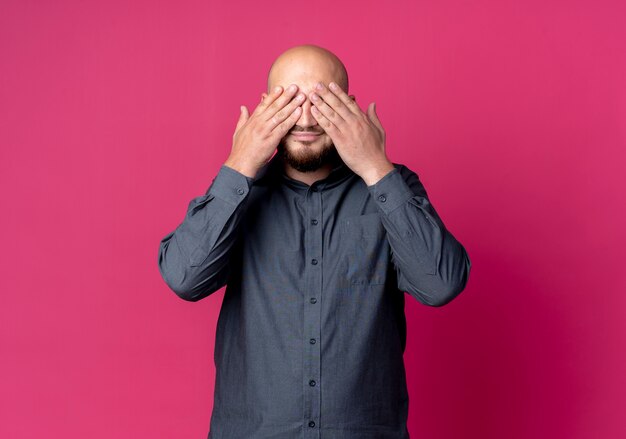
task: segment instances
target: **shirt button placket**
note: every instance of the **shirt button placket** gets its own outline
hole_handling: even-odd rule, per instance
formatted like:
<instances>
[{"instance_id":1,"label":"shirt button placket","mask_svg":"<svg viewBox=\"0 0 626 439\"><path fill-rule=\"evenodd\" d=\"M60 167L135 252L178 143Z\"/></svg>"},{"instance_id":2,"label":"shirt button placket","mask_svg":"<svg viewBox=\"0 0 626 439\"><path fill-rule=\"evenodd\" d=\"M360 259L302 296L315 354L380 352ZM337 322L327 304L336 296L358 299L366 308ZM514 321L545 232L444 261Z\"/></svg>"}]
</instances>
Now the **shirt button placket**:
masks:
<instances>
[{"instance_id":1,"label":"shirt button placket","mask_svg":"<svg viewBox=\"0 0 626 439\"><path fill-rule=\"evenodd\" d=\"M303 360L303 393L304 405L303 422L305 426L304 437L308 439L319 439L321 434L320 428L321 396L320 382L321 360L321 329L322 257L322 244L323 240L322 227L322 194L315 182L306 193L306 203L309 219L305 222L307 229L305 233L305 248L306 256L309 261L306 271L305 281L306 294L309 300L305 301L304 315L303 348L305 352Z\"/></svg>"}]
</instances>

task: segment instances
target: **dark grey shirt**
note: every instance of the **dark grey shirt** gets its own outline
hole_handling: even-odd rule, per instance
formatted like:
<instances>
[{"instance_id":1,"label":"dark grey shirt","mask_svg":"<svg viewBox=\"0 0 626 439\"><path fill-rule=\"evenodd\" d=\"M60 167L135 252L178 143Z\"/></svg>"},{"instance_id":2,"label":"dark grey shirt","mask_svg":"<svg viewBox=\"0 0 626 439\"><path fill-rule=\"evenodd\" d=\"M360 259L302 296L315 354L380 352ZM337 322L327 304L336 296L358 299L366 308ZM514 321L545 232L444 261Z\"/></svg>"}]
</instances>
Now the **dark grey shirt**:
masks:
<instances>
[{"instance_id":1,"label":"dark grey shirt","mask_svg":"<svg viewBox=\"0 0 626 439\"><path fill-rule=\"evenodd\" d=\"M199 301L227 284L217 324L214 357L216 372L214 403L208 438L216 439L292 439L296 438L395 439L407 438L408 398L403 357L406 341L405 292L425 305L444 306L464 289L472 266L464 248L444 226L416 173L400 163L374 185L369 186L345 164L335 167L328 177L309 185L288 177L283 171L278 153L252 179L223 164L205 194L191 200L184 221L160 242L158 264L161 275L169 287L184 300Z\"/></svg>"}]
</instances>

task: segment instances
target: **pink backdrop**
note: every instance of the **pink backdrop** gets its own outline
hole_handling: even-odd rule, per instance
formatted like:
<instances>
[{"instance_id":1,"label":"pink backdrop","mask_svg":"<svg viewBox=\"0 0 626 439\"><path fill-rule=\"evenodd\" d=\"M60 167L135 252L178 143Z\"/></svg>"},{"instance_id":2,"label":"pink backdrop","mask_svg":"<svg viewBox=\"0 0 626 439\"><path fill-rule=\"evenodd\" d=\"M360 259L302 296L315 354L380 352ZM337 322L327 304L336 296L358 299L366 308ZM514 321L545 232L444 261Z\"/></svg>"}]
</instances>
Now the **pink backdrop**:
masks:
<instances>
[{"instance_id":1,"label":"pink backdrop","mask_svg":"<svg viewBox=\"0 0 626 439\"><path fill-rule=\"evenodd\" d=\"M351 76L351 90L364 110L374 100L387 134L389 158L418 172L445 223L466 248L474 264L468 288L446 308L428 308L407 296L408 343L405 355L410 391L409 431L414 438L626 438L626 278L625 259L626 58L625 3L620 1L440 1L356 2L337 6L328 1L301 3L276 1L265 5L233 0L220 2L3 1L0 17L0 190L2 239L0 289L0 438L203 438L208 430L214 384L213 341L223 289L198 303L184 302L168 289L157 271L158 241L181 222L190 199L203 194L229 153L240 103L252 110L259 100L271 61L289 46L311 42L329 48L344 60Z\"/></svg>"}]
</instances>

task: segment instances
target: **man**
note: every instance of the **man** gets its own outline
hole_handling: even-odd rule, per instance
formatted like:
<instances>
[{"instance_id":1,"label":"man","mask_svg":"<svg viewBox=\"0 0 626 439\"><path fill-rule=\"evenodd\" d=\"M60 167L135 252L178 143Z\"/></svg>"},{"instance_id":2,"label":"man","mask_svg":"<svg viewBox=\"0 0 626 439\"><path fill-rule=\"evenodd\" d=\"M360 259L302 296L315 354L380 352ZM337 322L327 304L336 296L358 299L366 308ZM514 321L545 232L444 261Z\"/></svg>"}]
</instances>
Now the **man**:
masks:
<instances>
[{"instance_id":1,"label":"man","mask_svg":"<svg viewBox=\"0 0 626 439\"><path fill-rule=\"evenodd\" d=\"M348 94L348 77L342 62L328 50L312 45L294 46L279 56L270 68L267 91L252 114L242 105L230 155L204 195L191 200L184 221L160 242L158 265L164 280L175 293L187 301L197 301L227 285L217 325L215 349L216 383L209 439L315 438L401 439L410 437L407 430L408 400L403 359L406 340L404 291L425 305L442 306L464 290L472 266L464 248L444 226L417 175L404 165L390 162L385 153L385 134L372 103L363 114L353 96Z\"/></svg>"}]
</instances>

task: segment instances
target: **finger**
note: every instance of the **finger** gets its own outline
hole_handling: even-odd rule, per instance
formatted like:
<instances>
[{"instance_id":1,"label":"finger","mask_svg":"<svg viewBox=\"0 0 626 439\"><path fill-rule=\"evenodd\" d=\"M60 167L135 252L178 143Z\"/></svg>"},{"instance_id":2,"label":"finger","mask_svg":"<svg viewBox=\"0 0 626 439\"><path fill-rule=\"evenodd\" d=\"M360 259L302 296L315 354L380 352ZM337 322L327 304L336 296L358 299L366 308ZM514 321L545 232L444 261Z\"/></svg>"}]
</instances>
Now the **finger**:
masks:
<instances>
[{"instance_id":1,"label":"finger","mask_svg":"<svg viewBox=\"0 0 626 439\"><path fill-rule=\"evenodd\" d=\"M242 105L241 107L240 105L240 114L239 119L236 126L236 131L240 129L241 126L243 126L249 117L247 107Z\"/></svg>"},{"instance_id":2,"label":"finger","mask_svg":"<svg viewBox=\"0 0 626 439\"><path fill-rule=\"evenodd\" d=\"M367 112L370 119L375 125L378 129L384 132L384 130L376 113L376 106L375 102L368 106Z\"/></svg>"},{"instance_id":3,"label":"finger","mask_svg":"<svg viewBox=\"0 0 626 439\"><path fill-rule=\"evenodd\" d=\"M339 129L315 106L311 106L311 113L318 123L331 138L336 138L340 133Z\"/></svg>"},{"instance_id":4,"label":"finger","mask_svg":"<svg viewBox=\"0 0 626 439\"><path fill-rule=\"evenodd\" d=\"M346 121L333 109L318 96L314 93L311 93L311 98L313 105L311 108L312 114L315 110L316 115L323 115L325 119L334 125L336 129L341 130L341 127L346 128Z\"/></svg>"},{"instance_id":5,"label":"finger","mask_svg":"<svg viewBox=\"0 0 626 439\"><path fill-rule=\"evenodd\" d=\"M291 116L294 111L304 102L305 97L303 93L301 93L293 99L283 108L274 114L274 115L268 122L271 128L269 129L274 129L282 123L286 119Z\"/></svg>"},{"instance_id":6,"label":"finger","mask_svg":"<svg viewBox=\"0 0 626 439\"><path fill-rule=\"evenodd\" d=\"M276 100L263 111L263 119L267 121L271 120L274 115L279 111L285 107L293 98L293 96L297 93L298 87L296 84L291 84Z\"/></svg>"},{"instance_id":7,"label":"finger","mask_svg":"<svg viewBox=\"0 0 626 439\"><path fill-rule=\"evenodd\" d=\"M349 108L343 102L321 82L317 84L315 91L311 94L311 98L316 95L319 95L327 106L337 113L337 115L344 120L349 120L353 115ZM319 103L319 101L314 103ZM322 109L322 106L319 108Z\"/></svg>"},{"instance_id":8,"label":"finger","mask_svg":"<svg viewBox=\"0 0 626 439\"><path fill-rule=\"evenodd\" d=\"M362 112L360 108L356 102L337 84L334 82L332 82L328 85L331 91L338 99L342 101L345 106L354 114L361 114Z\"/></svg>"},{"instance_id":9,"label":"finger","mask_svg":"<svg viewBox=\"0 0 626 439\"><path fill-rule=\"evenodd\" d=\"M268 107L282 94L283 90L281 86L276 86L269 95L258 104L253 113L253 115L257 115L263 112Z\"/></svg>"},{"instance_id":10,"label":"finger","mask_svg":"<svg viewBox=\"0 0 626 439\"><path fill-rule=\"evenodd\" d=\"M302 106L297 106L290 116L277 126L273 131L273 133L277 134L277 137L281 138L285 136L291 129L296 123L300 117L302 113Z\"/></svg>"}]
</instances>

